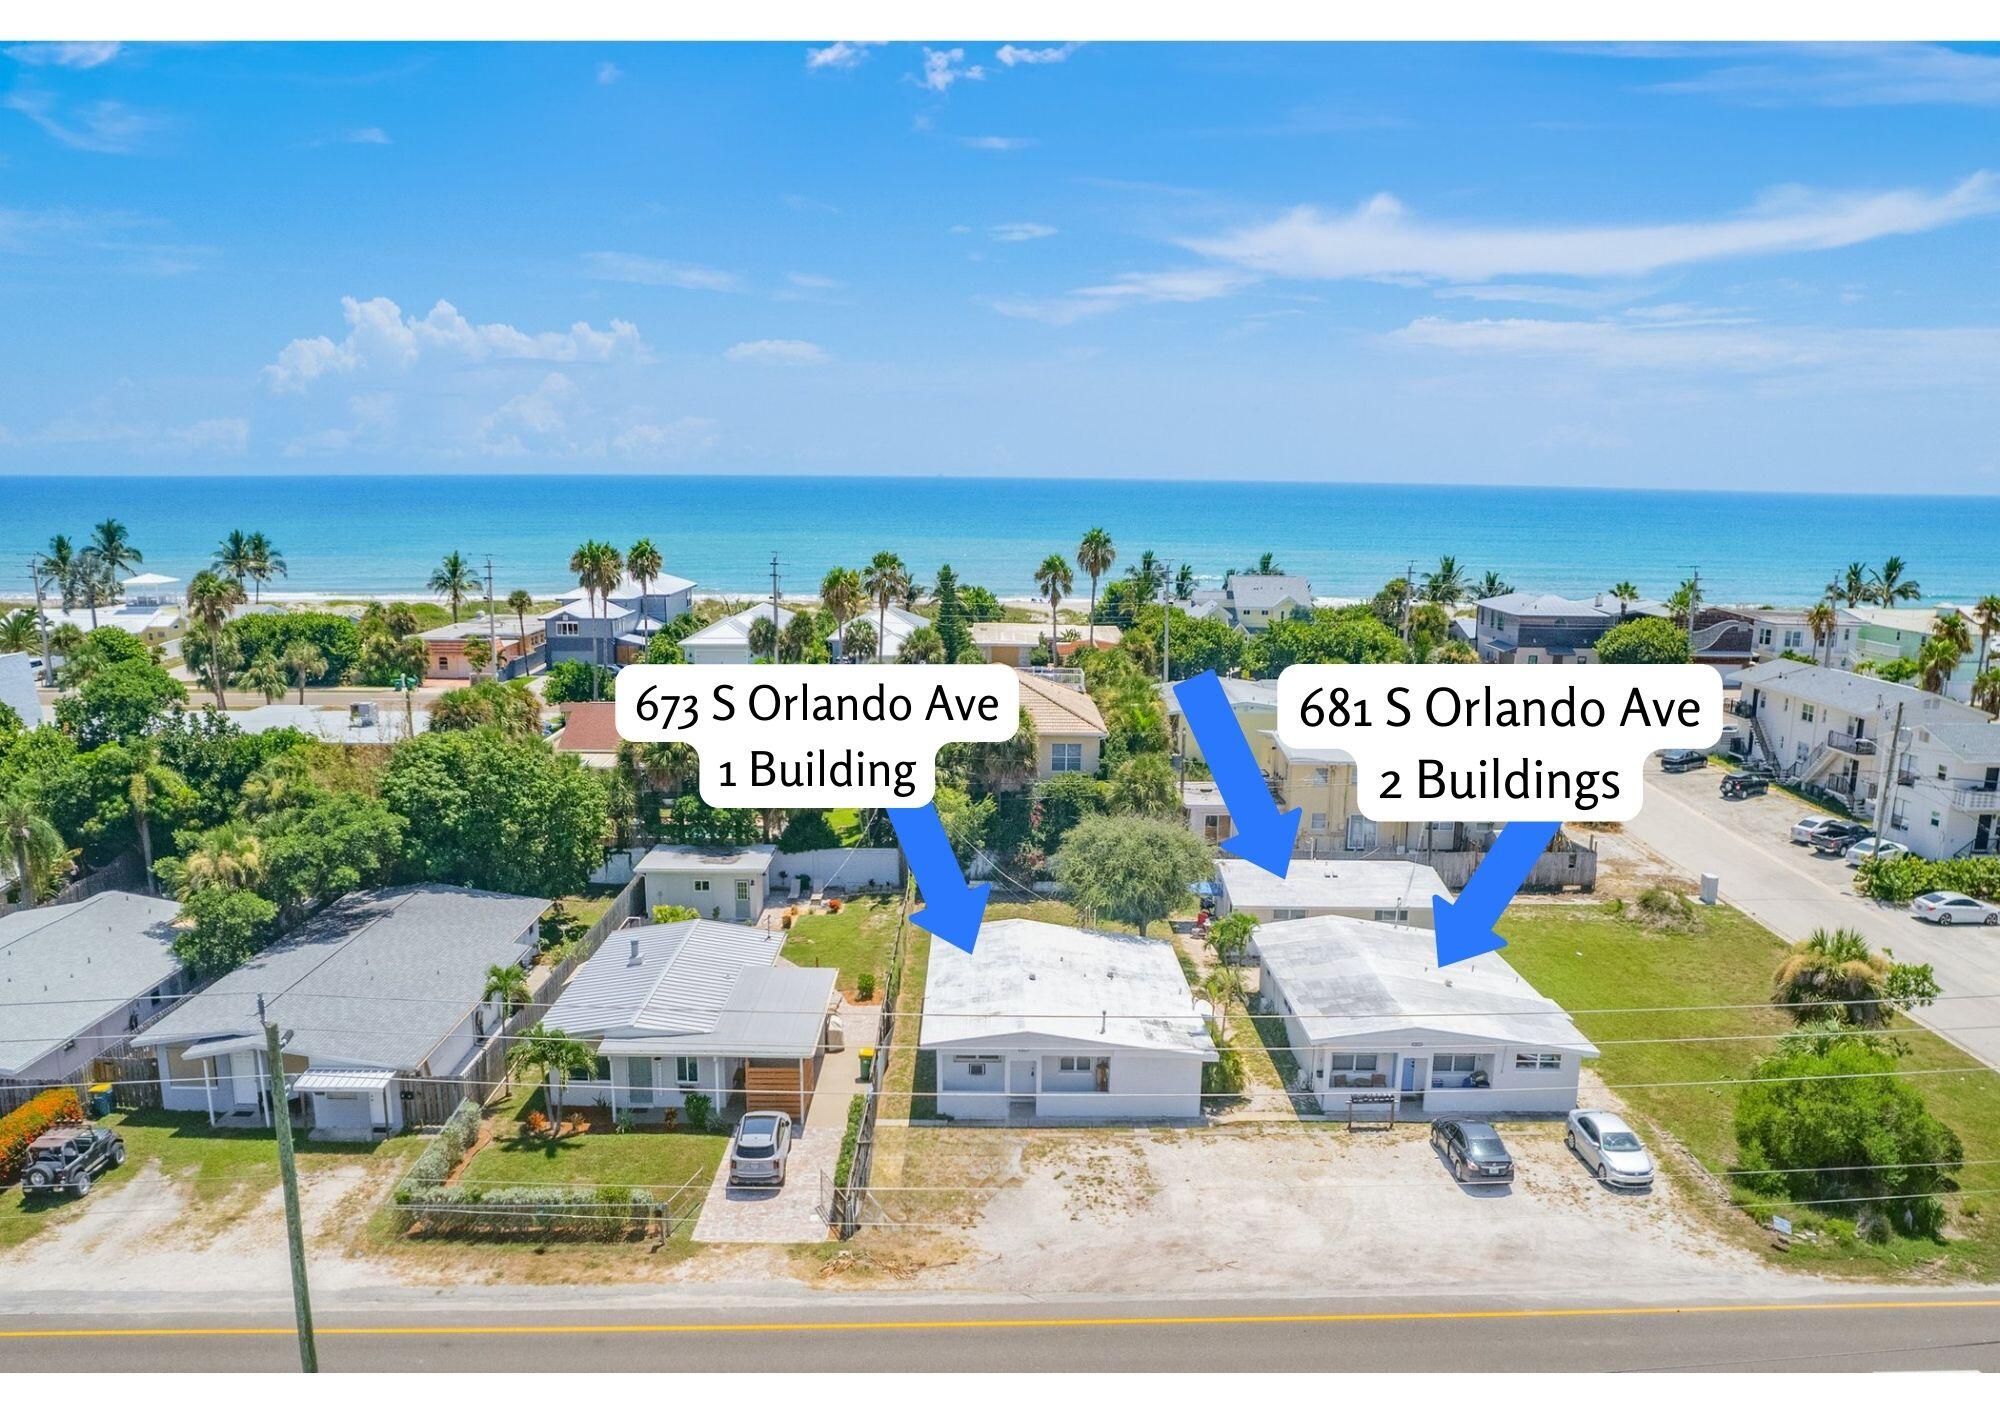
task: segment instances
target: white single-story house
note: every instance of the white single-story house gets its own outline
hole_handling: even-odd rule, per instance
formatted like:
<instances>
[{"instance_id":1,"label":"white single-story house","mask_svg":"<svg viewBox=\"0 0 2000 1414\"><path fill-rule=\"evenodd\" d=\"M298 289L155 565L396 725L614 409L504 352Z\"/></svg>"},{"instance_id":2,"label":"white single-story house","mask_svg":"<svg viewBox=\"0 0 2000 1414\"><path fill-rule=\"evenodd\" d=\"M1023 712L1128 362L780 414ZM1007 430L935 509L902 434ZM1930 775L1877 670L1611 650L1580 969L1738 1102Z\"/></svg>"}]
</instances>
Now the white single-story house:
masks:
<instances>
[{"instance_id":1,"label":"white single-story house","mask_svg":"<svg viewBox=\"0 0 2000 1414\"><path fill-rule=\"evenodd\" d=\"M760 916L772 886L771 878L777 853L775 844L757 844L736 846L662 845L652 848L633 870L642 878L646 911L664 905L690 907L707 920L753 922Z\"/></svg>"},{"instance_id":2,"label":"white single-story house","mask_svg":"<svg viewBox=\"0 0 2000 1414\"><path fill-rule=\"evenodd\" d=\"M1537 992L1496 953L1439 969L1431 931L1331 915L1259 925L1254 937L1260 960L1258 1008L1282 1019L1293 1055L1322 1105L1332 1111L1358 1094L1394 1096L1401 1114L1557 1114L1576 1106L1580 1061L1600 1054L1561 1008Z\"/></svg>"},{"instance_id":3,"label":"white single-story house","mask_svg":"<svg viewBox=\"0 0 2000 1414\"><path fill-rule=\"evenodd\" d=\"M919 1047L936 1054L937 1112L952 1119L1165 1119L1200 1117L1202 1065L1218 1058L1203 1008L1195 1003L1170 941L1078 929L1024 918L985 922L973 951L932 943Z\"/></svg>"},{"instance_id":4,"label":"white single-story house","mask_svg":"<svg viewBox=\"0 0 2000 1414\"><path fill-rule=\"evenodd\" d=\"M178 997L184 982L172 948L179 905L172 900L108 890L76 903L17 910L0 918L0 1042L0 1114L44 1087L80 1080L93 1059L118 1045Z\"/></svg>"},{"instance_id":5,"label":"white single-story house","mask_svg":"<svg viewBox=\"0 0 2000 1414\"><path fill-rule=\"evenodd\" d=\"M613 935L577 973L544 1018L545 1025L594 1045L600 1059L592 1077L573 1076L562 1084L564 1103L605 1104L615 1113L684 1109L690 1094L704 1094L718 1110L738 1100L751 1109L779 1109L805 1119L826 1038L828 1015L838 1006L837 969L796 967L779 961L783 935L733 924L697 921L625 929Z\"/></svg>"},{"instance_id":6,"label":"white single-story house","mask_svg":"<svg viewBox=\"0 0 2000 1414\"><path fill-rule=\"evenodd\" d=\"M404 1092L429 1079L458 1077L503 1022L500 1003L483 998L489 967L528 964L538 947L538 924L549 900L433 884L351 893L155 1022L137 1040L154 1050L166 1109L207 1113L212 1123L263 1126L271 1124L265 1034L258 1017L258 998L286 1036L283 1062L294 1107L309 1100L311 1129L317 1138L370 1137L404 1128Z\"/></svg>"},{"instance_id":7,"label":"white single-story house","mask_svg":"<svg viewBox=\"0 0 2000 1414\"><path fill-rule=\"evenodd\" d=\"M1283 879L1244 860L1223 858L1218 863L1219 913L1247 912L1263 923L1334 914L1377 922L1407 924L1427 929L1432 926L1434 896L1449 894L1436 870L1413 859L1291 859Z\"/></svg>"},{"instance_id":8,"label":"white single-story house","mask_svg":"<svg viewBox=\"0 0 2000 1414\"><path fill-rule=\"evenodd\" d=\"M245 733L254 734L281 729L295 729L322 741L346 745L394 745L429 729L430 711L392 700L383 702L355 702L342 707L277 702L249 709L233 709L224 714Z\"/></svg>"},{"instance_id":9,"label":"white single-story house","mask_svg":"<svg viewBox=\"0 0 2000 1414\"><path fill-rule=\"evenodd\" d=\"M682 638L679 645L687 664L747 665L756 659L750 641L751 625L759 621L773 621L773 606L767 600L745 610L718 620ZM779 606L776 610L775 622L780 633L794 616L792 611Z\"/></svg>"}]
</instances>

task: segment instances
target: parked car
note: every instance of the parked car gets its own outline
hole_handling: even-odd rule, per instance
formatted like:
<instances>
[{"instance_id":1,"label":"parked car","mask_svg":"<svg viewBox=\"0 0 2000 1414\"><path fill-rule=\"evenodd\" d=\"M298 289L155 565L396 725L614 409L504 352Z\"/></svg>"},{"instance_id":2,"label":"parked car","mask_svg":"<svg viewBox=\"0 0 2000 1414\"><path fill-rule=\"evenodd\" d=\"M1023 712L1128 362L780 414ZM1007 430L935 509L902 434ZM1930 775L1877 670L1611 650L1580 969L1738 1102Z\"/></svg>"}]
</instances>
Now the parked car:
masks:
<instances>
[{"instance_id":1,"label":"parked car","mask_svg":"<svg viewBox=\"0 0 2000 1414\"><path fill-rule=\"evenodd\" d=\"M1919 896L1912 901L1910 909L1912 915L1938 925L1949 925L1969 923L1991 926L2000 925L2000 905L1976 900L1966 895L1946 892L1931 892Z\"/></svg>"},{"instance_id":2,"label":"parked car","mask_svg":"<svg viewBox=\"0 0 2000 1414\"><path fill-rule=\"evenodd\" d=\"M729 1184L769 1184L780 1187L784 1183L794 1124L789 1115L773 1110L746 1113L739 1122L733 1137L728 1158Z\"/></svg>"},{"instance_id":3,"label":"parked car","mask_svg":"<svg viewBox=\"0 0 2000 1414\"><path fill-rule=\"evenodd\" d=\"M50 1195L70 1190L80 1196L88 1194L98 1173L122 1165L127 1154L123 1140L111 1130L77 1125L50 1129L32 1141L22 1182L29 1196Z\"/></svg>"},{"instance_id":4,"label":"parked car","mask_svg":"<svg viewBox=\"0 0 2000 1414\"><path fill-rule=\"evenodd\" d=\"M1702 751L1686 749L1673 749L1660 752L1662 771L1673 773L1702 768L1707 765L1707 755Z\"/></svg>"},{"instance_id":5,"label":"parked car","mask_svg":"<svg viewBox=\"0 0 2000 1414\"><path fill-rule=\"evenodd\" d=\"M1579 1109L1569 1112L1565 1140L1567 1147L1592 1168L1599 1182L1615 1188L1637 1188L1650 1186L1654 1178L1653 1162L1638 1135L1618 1116L1609 1112Z\"/></svg>"},{"instance_id":6,"label":"parked car","mask_svg":"<svg viewBox=\"0 0 2000 1414\"><path fill-rule=\"evenodd\" d=\"M1911 852L1906 847L1892 841L1878 840L1873 835L1865 835L1853 843L1845 852L1845 862L1851 868L1874 859L1888 860L1904 856Z\"/></svg>"},{"instance_id":7,"label":"parked car","mask_svg":"<svg viewBox=\"0 0 2000 1414\"><path fill-rule=\"evenodd\" d=\"M1764 777L1740 772L1732 772L1723 778L1720 788L1721 797L1725 799L1743 799L1767 794L1770 782Z\"/></svg>"},{"instance_id":8,"label":"parked car","mask_svg":"<svg viewBox=\"0 0 2000 1414\"><path fill-rule=\"evenodd\" d=\"M1871 832L1867 826L1858 823L1835 820L1823 826L1811 835L1809 842L1817 853L1828 855L1838 855L1844 853L1850 845L1861 839L1870 837Z\"/></svg>"},{"instance_id":9,"label":"parked car","mask_svg":"<svg viewBox=\"0 0 2000 1414\"><path fill-rule=\"evenodd\" d=\"M1816 832L1831 824L1837 823L1835 817L1810 815L1800 819L1791 828L1790 838L1792 843L1810 845Z\"/></svg>"},{"instance_id":10,"label":"parked car","mask_svg":"<svg viewBox=\"0 0 2000 1414\"><path fill-rule=\"evenodd\" d=\"M1514 1162L1500 1137L1491 1125L1481 1122L1440 1117L1431 1124L1431 1144L1452 1167L1455 1178L1463 1184L1503 1184L1511 1182L1514 1176Z\"/></svg>"}]
</instances>

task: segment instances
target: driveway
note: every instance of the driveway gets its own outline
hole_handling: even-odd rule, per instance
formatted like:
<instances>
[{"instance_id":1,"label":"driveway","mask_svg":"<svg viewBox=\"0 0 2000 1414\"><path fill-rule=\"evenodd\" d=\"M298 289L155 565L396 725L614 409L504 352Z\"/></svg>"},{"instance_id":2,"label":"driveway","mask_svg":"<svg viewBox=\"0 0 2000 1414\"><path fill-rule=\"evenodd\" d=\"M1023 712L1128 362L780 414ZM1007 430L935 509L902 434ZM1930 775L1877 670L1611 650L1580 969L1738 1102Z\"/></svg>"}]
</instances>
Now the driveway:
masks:
<instances>
[{"instance_id":1,"label":"driveway","mask_svg":"<svg viewBox=\"0 0 2000 1414\"><path fill-rule=\"evenodd\" d=\"M1930 1007L1914 1011L1911 1016L1989 1065L2000 1066L2000 929L1934 927L1911 918L1902 906L1879 904L1853 892L1854 873L1841 860L1824 858L1788 841L1791 823L1814 811L1778 791L1745 801L1722 801L1715 769L1667 775L1648 763L1644 808L1623 832L1691 875L1718 874L1722 898L1789 940L1802 940L1817 928L1850 927L1862 933L1874 947L1892 950L1899 961L1931 964L1944 996Z\"/></svg>"}]
</instances>

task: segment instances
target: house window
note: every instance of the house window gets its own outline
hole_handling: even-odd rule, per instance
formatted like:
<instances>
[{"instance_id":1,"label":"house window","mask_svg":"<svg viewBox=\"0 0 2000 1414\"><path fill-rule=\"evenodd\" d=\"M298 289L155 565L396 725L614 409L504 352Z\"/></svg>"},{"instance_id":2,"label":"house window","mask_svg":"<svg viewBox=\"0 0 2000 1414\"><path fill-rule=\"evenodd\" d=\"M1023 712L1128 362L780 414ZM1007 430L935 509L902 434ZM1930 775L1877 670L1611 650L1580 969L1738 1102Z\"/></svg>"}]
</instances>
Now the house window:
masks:
<instances>
[{"instance_id":1,"label":"house window","mask_svg":"<svg viewBox=\"0 0 2000 1414\"><path fill-rule=\"evenodd\" d=\"M699 1084L699 1063L696 1057L681 1056L676 1058L675 1065L677 1084L684 1089Z\"/></svg>"},{"instance_id":2,"label":"house window","mask_svg":"<svg viewBox=\"0 0 2000 1414\"><path fill-rule=\"evenodd\" d=\"M1347 847L1351 850L1362 850L1374 848L1377 842L1377 832L1375 823L1359 813L1348 817L1346 833Z\"/></svg>"},{"instance_id":3,"label":"house window","mask_svg":"<svg viewBox=\"0 0 2000 1414\"><path fill-rule=\"evenodd\" d=\"M552 625L555 636L567 637L580 635L580 625L577 621L559 620Z\"/></svg>"},{"instance_id":4,"label":"house window","mask_svg":"<svg viewBox=\"0 0 2000 1414\"><path fill-rule=\"evenodd\" d=\"M694 892L698 893L709 892L711 889L711 881L707 879L697 879L693 881L692 888Z\"/></svg>"},{"instance_id":5,"label":"house window","mask_svg":"<svg viewBox=\"0 0 2000 1414\"><path fill-rule=\"evenodd\" d=\"M1083 748L1080 743L1068 742L1053 742L1051 746L1051 773L1074 773L1083 771Z\"/></svg>"},{"instance_id":6,"label":"house window","mask_svg":"<svg viewBox=\"0 0 2000 1414\"><path fill-rule=\"evenodd\" d=\"M440 655L437 661L438 668L442 671L448 669L449 665L448 657Z\"/></svg>"},{"instance_id":7,"label":"house window","mask_svg":"<svg viewBox=\"0 0 2000 1414\"><path fill-rule=\"evenodd\" d=\"M1431 1088L1468 1088L1472 1086L1474 1073L1482 1069L1479 1056L1468 1053L1439 1053L1432 1058L1430 1080Z\"/></svg>"},{"instance_id":8,"label":"house window","mask_svg":"<svg viewBox=\"0 0 2000 1414\"><path fill-rule=\"evenodd\" d=\"M735 898L738 903L748 903L750 895L750 886L748 880L736 880L735 885Z\"/></svg>"},{"instance_id":9,"label":"house window","mask_svg":"<svg viewBox=\"0 0 2000 1414\"><path fill-rule=\"evenodd\" d=\"M1553 1071L1560 1070L1562 1065L1561 1053L1533 1052L1515 1053L1514 1062L1516 1070Z\"/></svg>"},{"instance_id":10,"label":"house window","mask_svg":"<svg viewBox=\"0 0 2000 1414\"><path fill-rule=\"evenodd\" d=\"M1303 918L1306 914L1304 908L1273 907L1273 921L1288 921Z\"/></svg>"},{"instance_id":11,"label":"house window","mask_svg":"<svg viewBox=\"0 0 2000 1414\"><path fill-rule=\"evenodd\" d=\"M1800 710L1800 720L1804 723L1812 723L1815 718L1815 712L1812 704L1802 704Z\"/></svg>"},{"instance_id":12,"label":"house window","mask_svg":"<svg viewBox=\"0 0 2000 1414\"><path fill-rule=\"evenodd\" d=\"M1374 1053L1332 1053L1328 1059L1329 1072L1374 1073L1378 1071L1379 1056Z\"/></svg>"},{"instance_id":13,"label":"house window","mask_svg":"<svg viewBox=\"0 0 2000 1414\"><path fill-rule=\"evenodd\" d=\"M1323 833L1327 827L1327 816L1325 812L1314 812L1310 818L1310 829L1317 833Z\"/></svg>"},{"instance_id":14,"label":"house window","mask_svg":"<svg viewBox=\"0 0 2000 1414\"><path fill-rule=\"evenodd\" d=\"M1059 1058L1058 1068L1061 1073L1076 1073L1087 1072L1091 1066L1091 1058L1084 1056L1063 1056Z\"/></svg>"},{"instance_id":15,"label":"house window","mask_svg":"<svg viewBox=\"0 0 2000 1414\"><path fill-rule=\"evenodd\" d=\"M1409 920L1409 910L1401 908L1375 909L1373 913L1373 920L1379 922L1404 923Z\"/></svg>"},{"instance_id":16,"label":"house window","mask_svg":"<svg viewBox=\"0 0 2000 1414\"><path fill-rule=\"evenodd\" d=\"M1324 786L1330 783L1330 768L1320 767L1314 769L1312 773L1312 784L1316 786Z\"/></svg>"}]
</instances>

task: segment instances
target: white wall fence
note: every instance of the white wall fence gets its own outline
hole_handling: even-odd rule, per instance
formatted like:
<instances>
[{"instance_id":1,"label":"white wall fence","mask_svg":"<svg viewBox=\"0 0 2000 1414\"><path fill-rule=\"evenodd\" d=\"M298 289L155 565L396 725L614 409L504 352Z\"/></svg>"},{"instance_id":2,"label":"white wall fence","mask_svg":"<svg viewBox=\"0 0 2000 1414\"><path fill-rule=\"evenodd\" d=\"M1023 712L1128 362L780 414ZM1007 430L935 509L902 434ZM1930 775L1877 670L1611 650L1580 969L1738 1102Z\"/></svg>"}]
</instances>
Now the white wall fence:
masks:
<instances>
[{"instance_id":1,"label":"white wall fence","mask_svg":"<svg viewBox=\"0 0 2000 1414\"><path fill-rule=\"evenodd\" d=\"M789 889L790 881L805 875L817 891L833 887L849 893L870 888L894 889L902 883L902 860L900 850L893 848L835 848L792 853L780 852L775 856L770 884L772 894L783 894Z\"/></svg>"}]
</instances>

